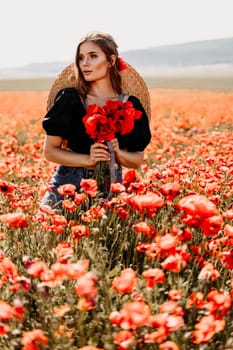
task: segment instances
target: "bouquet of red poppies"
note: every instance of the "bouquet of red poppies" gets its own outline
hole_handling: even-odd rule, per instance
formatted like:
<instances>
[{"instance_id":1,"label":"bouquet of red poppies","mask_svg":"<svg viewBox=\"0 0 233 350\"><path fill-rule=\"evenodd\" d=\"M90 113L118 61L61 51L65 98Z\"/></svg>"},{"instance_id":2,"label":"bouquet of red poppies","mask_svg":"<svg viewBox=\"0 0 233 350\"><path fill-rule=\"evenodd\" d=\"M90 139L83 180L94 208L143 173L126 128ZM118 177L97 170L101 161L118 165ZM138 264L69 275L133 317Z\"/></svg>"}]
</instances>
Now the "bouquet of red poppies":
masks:
<instances>
[{"instance_id":1,"label":"bouquet of red poppies","mask_svg":"<svg viewBox=\"0 0 233 350\"><path fill-rule=\"evenodd\" d=\"M135 119L140 119L142 112L134 108L133 104L129 101L125 102L118 100L108 100L104 106L99 106L95 104L87 106L87 114L83 117L83 122L86 128L86 132L90 135L90 137L96 140L96 142L103 142L112 140L116 134L121 134L121 135L129 133L133 128Z\"/></svg>"},{"instance_id":2,"label":"bouquet of red poppies","mask_svg":"<svg viewBox=\"0 0 233 350\"><path fill-rule=\"evenodd\" d=\"M107 100L105 106L99 106L95 104L87 106L87 114L83 118L83 122L85 126L87 134L93 139L97 142L104 142L108 145L111 158L109 170L105 167L104 168L104 175L103 172L103 166L101 172L101 163L96 168L96 177L100 178L100 174L102 173L101 177L103 180L103 182L109 186L107 178L109 177L105 170L108 170L110 174L110 184L115 182L115 172L114 168L115 162L114 152L111 146L111 142L110 141L118 135L123 135L128 133L132 131L134 127L134 122L141 117L142 113L141 111L135 109L132 102L128 101L124 102L120 100ZM100 182L98 181L98 182L100 186Z\"/></svg>"}]
</instances>

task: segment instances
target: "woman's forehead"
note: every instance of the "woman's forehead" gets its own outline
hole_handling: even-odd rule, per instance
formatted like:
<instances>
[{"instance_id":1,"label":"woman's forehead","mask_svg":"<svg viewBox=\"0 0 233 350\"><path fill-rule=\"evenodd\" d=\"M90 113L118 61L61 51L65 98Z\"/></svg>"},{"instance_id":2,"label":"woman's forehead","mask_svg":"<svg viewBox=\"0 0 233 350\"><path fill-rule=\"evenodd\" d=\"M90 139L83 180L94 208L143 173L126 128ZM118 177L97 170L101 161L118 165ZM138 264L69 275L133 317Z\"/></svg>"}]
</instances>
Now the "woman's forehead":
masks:
<instances>
[{"instance_id":1,"label":"woman's forehead","mask_svg":"<svg viewBox=\"0 0 233 350\"><path fill-rule=\"evenodd\" d=\"M94 43L90 41L87 41L83 43L80 46L80 53L85 53L85 54L87 53L94 52L98 53L102 52L103 54L103 51L98 44Z\"/></svg>"}]
</instances>

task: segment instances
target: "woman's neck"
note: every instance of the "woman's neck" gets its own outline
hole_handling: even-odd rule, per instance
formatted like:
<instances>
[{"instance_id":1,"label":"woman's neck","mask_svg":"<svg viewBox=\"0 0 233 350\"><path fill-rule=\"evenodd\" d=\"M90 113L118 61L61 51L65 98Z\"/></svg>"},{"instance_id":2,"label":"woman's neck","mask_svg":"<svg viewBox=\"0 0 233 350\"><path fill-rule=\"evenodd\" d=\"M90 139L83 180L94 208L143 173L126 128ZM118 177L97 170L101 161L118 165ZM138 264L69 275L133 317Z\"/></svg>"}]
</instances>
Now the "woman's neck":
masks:
<instances>
[{"instance_id":1,"label":"woman's neck","mask_svg":"<svg viewBox=\"0 0 233 350\"><path fill-rule=\"evenodd\" d=\"M105 104L108 99L109 100L113 100L118 99L118 95L117 94L110 96L98 96L87 94L85 101L85 103L87 106L92 104L96 104L100 106L106 105Z\"/></svg>"},{"instance_id":2,"label":"woman's neck","mask_svg":"<svg viewBox=\"0 0 233 350\"><path fill-rule=\"evenodd\" d=\"M106 101L106 100L110 100L118 98L118 93L115 91L110 83L99 84L95 84L93 83L90 87L86 97L86 103L89 104L93 104L104 105Z\"/></svg>"},{"instance_id":3,"label":"woman's neck","mask_svg":"<svg viewBox=\"0 0 233 350\"><path fill-rule=\"evenodd\" d=\"M117 96L117 93L113 88L110 81L99 81L94 83L92 83L89 88L88 93L89 96L99 98L111 98Z\"/></svg>"}]
</instances>

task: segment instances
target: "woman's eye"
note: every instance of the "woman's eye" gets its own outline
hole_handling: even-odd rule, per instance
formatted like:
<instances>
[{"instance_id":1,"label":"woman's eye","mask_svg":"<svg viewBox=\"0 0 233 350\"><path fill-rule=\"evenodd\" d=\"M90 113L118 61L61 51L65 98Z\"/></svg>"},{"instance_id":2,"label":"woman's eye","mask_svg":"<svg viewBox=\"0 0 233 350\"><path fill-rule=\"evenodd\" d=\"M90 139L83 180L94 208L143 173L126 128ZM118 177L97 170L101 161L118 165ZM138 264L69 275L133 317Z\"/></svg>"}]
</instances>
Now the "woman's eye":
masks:
<instances>
[{"instance_id":1,"label":"woman's eye","mask_svg":"<svg viewBox=\"0 0 233 350\"><path fill-rule=\"evenodd\" d=\"M79 61L82 61L84 59L83 56L79 56Z\"/></svg>"},{"instance_id":2,"label":"woman's eye","mask_svg":"<svg viewBox=\"0 0 233 350\"><path fill-rule=\"evenodd\" d=\"M91 54L91 58L96 58L98 56L95 54Z\"/></svg>"}]
</instances>

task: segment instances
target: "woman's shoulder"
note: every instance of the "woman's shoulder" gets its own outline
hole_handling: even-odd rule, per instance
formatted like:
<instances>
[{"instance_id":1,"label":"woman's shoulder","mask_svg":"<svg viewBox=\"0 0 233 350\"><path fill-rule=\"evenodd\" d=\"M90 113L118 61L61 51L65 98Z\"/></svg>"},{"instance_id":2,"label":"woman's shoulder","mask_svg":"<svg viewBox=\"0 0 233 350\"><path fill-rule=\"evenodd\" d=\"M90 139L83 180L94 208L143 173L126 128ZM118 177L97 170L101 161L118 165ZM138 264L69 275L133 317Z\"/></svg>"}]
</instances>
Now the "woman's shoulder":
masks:
<instances>
[{"instance_id":1,"label":"woman's shoulder","mask_svg":"<svg viewBox=\"0 0 233 350\"><path fill-rule=\"evenodd\" d=\"M76 88L72 87L67 87L65 88L61 88L63 89L59 90L55 98L55 102L56 102L61 99L76 99L80 100L80 97Z\"/></svg>"},{"instance_id":2,"label":"woman's shoulder","mask_svg":"<svg viewBox=\"0 0 233 350\"><path fill-rule=\"evenodd\" d=\"M128 97L127 101L130 101L137 104L141 104L140 99L137 97L133 95L128 95Z\"/></svg>"},{"instance_id":3,"label":"woman's shoulder","mask_svg":"<svg viewBox=\"0 0 233 350\"><path fill-rule=\"evenodd\" d=\"M139 98L133 95L129 95L127 101L130 101L133 105L135 109L138 109L144 112L145 114L145 110L142 104L142 103Z\"/></svg>"}]
</instances>

